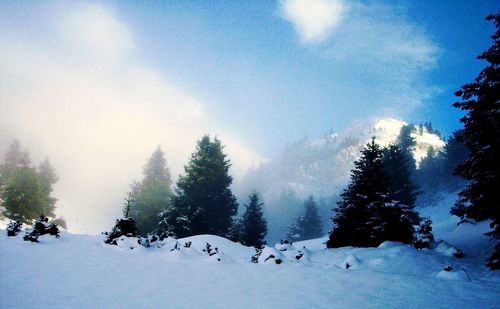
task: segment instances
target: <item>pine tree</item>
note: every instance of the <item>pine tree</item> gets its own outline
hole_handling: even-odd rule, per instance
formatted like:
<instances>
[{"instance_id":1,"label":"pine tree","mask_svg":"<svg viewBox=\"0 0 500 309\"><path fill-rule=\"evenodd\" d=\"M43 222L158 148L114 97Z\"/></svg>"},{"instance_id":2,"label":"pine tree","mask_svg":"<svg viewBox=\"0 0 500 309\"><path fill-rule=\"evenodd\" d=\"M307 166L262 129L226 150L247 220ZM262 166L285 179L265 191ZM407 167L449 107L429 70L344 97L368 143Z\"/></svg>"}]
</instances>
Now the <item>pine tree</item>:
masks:
<instances>
[{"instance_id":1,"label":"pine tree","mask_svg":"<svg viewBox=\"0 0 500 309\"><path fill-rule=\"evenodd\" d=\"M24 223L32 224L32 220L37 218L41 215L46 215L54 218L54 214L56 199L51 196L52 188L52 184L58 180L54 170L47 159L41 164L38 171L33 167L30 166L31 160L27 151L22 149L19 142L16 139L11 145L4 158L4 164L0 166L0 197L3 201L6 216L14 220L18 220Z\"/></svg>"},{"instance_id":2,"label":"pine tree","mask_svg":"<svg viewBox=\"0 0 500 309\"><path fill-rule=\"evenodd\" d=\"M207 134L198 142L196 150L192 155L187 166L185 166L185 175L179 177L175 194L172 200L172 206L163 213L161 220L162 232L172 234L179 237L202 234L211 234L225 237L232 223L232 216L236 215L238 204L230 188L233 179L229 174L230 163L223 151L223 147L217 138L211 139Z\"/></svg>"},{"instance_id":3,"label":"pine tree","mask_svg":"<svg viewBox=\"0 0 500 309\"><path fill-rule=\"evenodd\" d=\"M410 154L411 155L416 145L416 140L412 135L415 129L415 127L412 123L407 125L403 125L400 130L400 132L396 140L396 145L402 150Z\"/></svg>"},{"instance_id":4,"label":"pine tree","mask_svg":"<svg viewBox=\"0 0 500 309\"><path fill-rule=\"evenodd\" d=\"M240 223L240 229L239 233L241 244L248 246L260 247L266 243L264 239L267 233L267 224L264 218L262 210L263 203L260 202L258 194L254 191L249 197L250 203L246 205L246 210L242 216Z\"/></svg>"},{"instance_id":5,"label":"pine tree","mask_svg":"<svg viewBox=\"0 0 500 309\"><path fill-rule=\"evenodd\" d=\"M44 180L38 175L34 169L27 167L20 167L11 172L7 180L2 197L4 201L3 205L5 208L6 216L15 220L20 220L21 222L29 224L41 214L43 214L54 217L54 208L53 201L46 189Z\"/></svg>"},{"instance_id":6,"label":"pine tree","mask_svg":"<svg viewBox=\"0 0 500 309\"><path fill-rule=\"evenodd\" d=\"M5 155L4 160L4 164L3 169L7 171L11 171L17 168L22 167L28 167L31 163L30 159L29 154L26 150L22 150L21 146L18 140L14 140L10 146L9 149Z\"/></svg>"},{"instance_id":7,"label":"pine tree","mask_svg":"<svg viewBox=\"0 0 500 309\"><path fill-rule=\"evenodd\" d=\"M158 228L159 214L169 207L172 194L171 187L172 183L170 174L164 154L159 146L152 155L143 169L144 179L139 183L135 182L132 186L132 191L129 195L129 201L126 207L129 207L123 212L127 211L129 217L134 219L137 227L143 237L145 236Z\"/></svg>"},{"instance_id":8,"label":"pine tree","mask_svg":"<svg viewBox=\"0 0 500 309\"><path fill-rule=\"evenodd\" d=\"M452 105L468 113L460 120L464 126L460 139L470 151L469 157L457 167L457 174L466 178L469 182L465 189L459 193L459 199L458 204L464 205L466 216L472 219L479 220L490 219L492 231L488 234L499 242L500 238L500 195L498 191L500 187L500 73L499 65L500 60L500 13L487 16L486 20L495 22L496 30L492 37L494 44L477 58L486 61L487 65L473 82L462 86L460 90L455 93L462 101L457 102ZM496 247L496 252L487 263L491 269L500 269L500 241Z\"/></svg>"},{"instance_id":9,"label":"pine tree","mask_svg":"<svg viewBox=\"0 0 500 309\"><path fill-rule=\"evenodd\" d=\"M304 202L304 209L303 213L297 218L295 223L291 225L288 233L287 238L292 241L297 241L317 238L323 236L321 219L318 213L318 205L314 199L312 195Z\"/></svg>"},{"instance_id":10,"label":"pine tree","mask_svg":"<svg viewBox=\"0 0 500 309\"><path fill-rule=\"evenodd\" d=\"M434 147L429 147L425 157L423 157L419 165L419 168L416 172L416 178L420 187L423 190L427 192L435 192L441 190L443 182L450 180L448 179L444 180L443 169L443 158L441 154L435 151Z\"/></svg>"},{"instance_id":11,"label":"pine tree","mask_svg":"<svg viewBox=\"0 0 500 309\"><path fill-rule=\"evenodd\" d=\"M456 176L455 171L458 165L467 159L469 155L469 151L467 147L460 141L461 130L459 130L454 132L452 136L447 139L445 146L443 150L443 173L446 178ZM458 177L456 180L461 180L464 178Z\"/></svg>"},{"instance_id":12,"label":"pine tree","mask_svg":"<svg viewBox=\"0 0 500 309\"><path fill-rule=\"evenodd\" d=\"M383 162L389 186L394 195L393 198L412 209L415 207L415 204L418 193L416 186L413 181L414 163L413 157L408 152L404 151L399 147L395 145L390 145L383 149ZM414 225L418 223L418 218L413 218Z\"/></svg>"},{"instance_id":13,"label":"pine tree","mask_svg":"<svg viewBox=\"0 0 500 309\"><path fill-rule=\"evenodd\" d=\"M59 179L54 168L52 166L48 158L47 158L39 165L38 170L39 175L44 179L48 192L52 192L53 188L52 187L58 180Z\"/></svg>"},{"instance_id":14,"label":"pine tree","mask_svg":"<svg viewBox=\"0 0 500 309\"><path fill-rule=\"evenodd\" d=\"M355 167L351 174L351 182L341 195L342 199L338 203L333 221L333 225L327 244L328 248L347 246L372 247L377 246L382 242L388 240L409 243L413 242L413 226L410 218L414 216L413 210L393 198L393 194L388 183L388 178L384 167L382 150L373 137L371 142L362 150L360 159L354 163Z\"/></svg>"}]
</instances>

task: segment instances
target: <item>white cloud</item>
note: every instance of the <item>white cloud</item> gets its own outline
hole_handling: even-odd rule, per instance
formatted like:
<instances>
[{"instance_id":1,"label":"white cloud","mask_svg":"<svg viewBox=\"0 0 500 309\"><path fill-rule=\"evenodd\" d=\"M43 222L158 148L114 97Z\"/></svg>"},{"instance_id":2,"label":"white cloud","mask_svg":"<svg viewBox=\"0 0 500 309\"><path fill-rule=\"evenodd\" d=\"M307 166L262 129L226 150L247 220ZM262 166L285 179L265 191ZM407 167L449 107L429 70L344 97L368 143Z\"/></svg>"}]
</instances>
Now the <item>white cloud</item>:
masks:
<instances>
[{"instance_id":1,"label":"white cloud","mask_svg":"<svg viewBox=\"0 0 500 309\"><path fill-rule=\"evenodd\" d=\"M205 133L218 134L225 145L233 165L232 172L239 176L255 161L259 161L263 158L240 143L236 137L226 132L218 132L216 126L206 114L204 104L199 100L174 87L161 73L146 66L129 52L135 49L130 30L106 8L94 5L81 7L77 10L57 12L58 16L53 15L58 31L49 35L58 44L47 44L41 40L24 40L12 33L0 36L0 74L1 130L8 130L30 149L34 161L38 161L48 154L60 177L53 195L59 199L56 212L67 219L70 230L77 232L98 233L113 224L115 217L121 213L122 200L132 180L141 178L142 167L158 144L163 148L173 175L177 176L195 148L196 141ZM1 140L3 148L10 140Z\"/></svg>"},{"instance_id":2,"label":"white cloud","mask_svg":"<svg viewBox=\"0 0 500 309\"><path fill-rule=\"evenodd\" d=\"M436 66L440 49L422 27L409 20L403 9L379 2L367 4L359 1L351 1L346 9L345 4L334 2L339 6L338 10L331 9L331 28L326 32L329 36L325 35L320 29L326 29L327 22L320 22L328 19L319 17L314 12L312 2L287 0L282 3L283 9L289 12L283 18L292 22L303 40L307 42L315 38L322 39L323 43L314 50L329 66L341 76L338 85L332 84L332 88L338 89L335 98L337 102L347 102L364 110L366 105L370 105L370 110L379 114L392 114L403 118L439 90L426 84L426 73ZM325 16L329 10L325 8L317 11L323 11ZM370 111L364 111L368 116ZM308 31L304 29L318 29Z\"/></svg>"},{"instance_id":3,"label":"white cloud","mask_svg":"<svg viewBox=\"0 0 500 309\"><path fill-rule=\"evenodd\" d=\"M87 52L93 52L106 55L114 55L125 52L133 48L133 40L127 25L115 18L110 9L96 4L85 4L76 11L62 17L57 26L63 35L66 43L72 43L79 47L87 48Z\"/></svg>"},{"instance_id":4,"label":"white cloud","mask_svg":"<svg viewBox=\"0 0 500 309\"><path fill-rule=\"evenodd\" d=\"M296 31L303 42L308 43L324 41L339 24L347 8L342 1L338 0L283 0L281 3L281 13L282 17L290 22L294 25Z\"/></svg>"}]
</instances>

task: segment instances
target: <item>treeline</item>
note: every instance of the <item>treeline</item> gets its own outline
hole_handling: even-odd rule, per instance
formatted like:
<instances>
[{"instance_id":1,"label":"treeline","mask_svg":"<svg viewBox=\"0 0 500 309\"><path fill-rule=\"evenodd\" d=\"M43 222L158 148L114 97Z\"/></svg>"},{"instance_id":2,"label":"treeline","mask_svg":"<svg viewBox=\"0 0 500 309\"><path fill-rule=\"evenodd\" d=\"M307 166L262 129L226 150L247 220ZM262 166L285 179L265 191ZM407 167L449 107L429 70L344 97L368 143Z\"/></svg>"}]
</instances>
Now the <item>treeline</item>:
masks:
<instances>
[{"instance_id":1,"label":"treeline","mask_svg":"<svg viewBox=\"0 0 500 309\"><path fill-rule=\"evenodd\" d=\"M239 220L235 219L238 208L238 203L230 188L233 180L229 173L230 162L223 150L223 146L219 139L205 135L198 142L195 150L184 168L186 174L179 176L173 191L171 177L163 151L158 147L144 167L142 181L133 183L127 199L127 204L124 210L124 215L134 220L140 235L144 237L154 235L160 238L172 236L176 238L202 234L210 234L233 239L246 245L259 246L265 243L264 239L267 231L267 225L262 212L262 204L257 193L250 195L248 204L245 211Z\"/></svg>"}]
</instances>

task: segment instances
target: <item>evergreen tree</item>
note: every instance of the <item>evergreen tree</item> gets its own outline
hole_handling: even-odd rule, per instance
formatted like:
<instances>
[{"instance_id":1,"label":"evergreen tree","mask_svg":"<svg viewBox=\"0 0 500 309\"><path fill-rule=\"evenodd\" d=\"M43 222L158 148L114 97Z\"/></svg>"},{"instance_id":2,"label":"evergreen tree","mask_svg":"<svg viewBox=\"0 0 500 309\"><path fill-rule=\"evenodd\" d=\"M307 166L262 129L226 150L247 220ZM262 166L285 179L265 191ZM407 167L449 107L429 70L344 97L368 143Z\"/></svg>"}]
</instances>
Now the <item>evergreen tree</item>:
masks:
<instances>
[{"instance_id":1,"label":"evergreen tree","mask_svg":"<svg viewBox=\"0 0 500 309\"><path fill-rule=\"evenodd\" d=\"M457 102L452 105L468 113L460 120L464 126L460 139L470 151L469 157L457 167L457 174L466 178L469 182L465 189L459 193L459 203L465 206L465 213L467 217L477 220L491 219L491 224L492 231L488 234L498 241L500 237L500 195L498 191L500 187L500 73L499 65L500 59L500 13L487 16L486 20L495 22L496 30L492 37L494 44L477 58L486 61L487 65L473 82L462 86L460 90L455 93L462 101ZM496 252L487 263L491 269L500 269L500 241L496 247Z\"/></svg>"},{"instance_id":2,"label":"evergreen tree","mask_svg":"<svg viewBox=\"0 0 500 309\"><path fill-rule=\"evenodd\" d=\"M416 145L416 140L412 135L416 127L412 124L407 124L409 125L404 125L401 127L400 132L397 138L396 143L401 150L411 153L414 149Z\"/></svg>"},{"instance_id":3,"label":"evergreen tree","mask_svg":"<svg viewBox=\"0 0 500 309\"><path fill-rule=\"evenodd\" d=\"M53 200L46 189L46 185L45 181L33 168L27 167L20 167L11 172L6 182L2 198L4 201L3 205L6 210L6 216L12 219L21 221L21 222L30 224L32 220L37 218L42 214L54 217L54 209Z\"/></svg>"},{"instance_id":4,"label":"evergreen tree","mask_svg":"<svg viewBox=\"0 0 500 309\"><path fill-rule=\"evenodd\" d=\"M50 196L53 190L53 185L58 181L58 177L55 170L50 163L48 157L38 166L38 172L39 176L43 179L44 184L44 188L48 195L49 195L49 199L52 206L54 209L57 199ZM63 224L63 220L59 219L59 223L62 223L63 228L66 228L65 221Z\"/></svg>"},{"instance_id":5,"label":"evergreen tree","mask_svg":"<svg viewBox=\"0 0 500 309\"><path fill-rule=\"evenodd\" d=\"M312 195L304 202L304 209L303 213L297 218L295 223L291 225L287 238L292 241L297 241L317 238L323 236L321 219L318 213L318 206Z\"/></svg>"},{"instance_id":6,"label":"evergreen tree","mask_svg":"<svg viewBox=\"0 0 500 309\"><path fill-rule=\"evenodd\" d=\"M267 225L266 221L263 216L262 207L263 203L260 201L258 196L256 192L253 192L249 197L250 203L246 205L246 210L242 216L240 223L240 229L239 233L241 244L248 246L260 247L266 243L264 239L266 235L267 231Z\"/></svg>"},{"instance_id":7,"label":"evergreen tree","mask_svg":"<svg viewBox=\"0 0 500 309\"><path fill-rule=\"evenodd\" d=\"M241 223L239 219L233 219L231 226L229 229L227 237L230 240L234 242L240 242L241 234Z\"/></svg>"},{"instance_id":8,"label":"evergreen tree","mask_svg":"<svg viewBox=\"0 0 500 309\"><path fill-rule=\"evenodd\" d=\"M416 178L420 187L423 190L427 192L435 192L441 190L443 182L449 181L449 178L444 181L443 168L443 158L441 154L436 152L433 147L429 147L429 148L425 157L423 157L419 165L419 168L416 172Z\"/></svg>"},{"instance_id":9,"label":"evergreen tree","mask_svg":"<svg viewBox=\"0 0 500 309\"><path fill-rule=\"evenodd\" d=\"M8 172L20 167L28 167L31 163L31 161L28 153L26 150L22 150L21 146L18 140L14 140L10 146L9 149L5 155L4 160L3 170Z\"/></svg>"},{"instance_id":10,"label":"evergreen tree","mask_svg":"<svg viewBox=\"0 0 500 309\"><path fill-rule=\"evenodd\" d=\"M55 170L50 163L49 159L47 158L39 165L38 170L39 175L44 179L47 189L47 191L52 192L53 189L52 186L54 184L58 181L58 177Z\"/></svg>"},{"instance_id":11,"label":"evergreen tree","mask_svg":"<svg viewBox=\"0 0 500 309\"><path fill-rule=\"evenodd\" d=\"M413 174L416 169L416 160L414 159L413 152L416 146L416 139L411 135L415 130L415 125L411 124L401 126L400 132L396 140L395 144L399 149L405 153L408 159L408 167Z\"/></svg>"},{"instance_id":12,"label":"evergreen tree","mask_svg":"<svg viewBox=\"0 0 500 309\"><path fill-rule=\"evenodd\" d=\"M5 209L5 215L11 219L18 220L24 223L29 223L42 214L47 215L53 218L56 200L55 198L51 197L52 185L58 180L54 169L47 159L40 164L38 171L33 167L30 166L31 162L28 152L21 148L19 141L15 140L11 145L4 158L4 164L0 166L0 199L3 200L3 206Z\"/></svg>"},{"instance_id":13,"label":"evergreen tree","mask_svg":"<svg viewBox=\"0 0 500 309\"><path fill-rule=\"evenodd\" d=\"M409 207L394 199L393 194L388 183L388 178L384 166L382 149L375 142L375 137L362 151L360 159L355 162L355 168L351 174L351 181L348 187L342 193L333 221L333 225L327 244L328 248L347 246L369 247L376 246L387 240L409 243L413 242L413 235L414 231L411 219L415 214Z\"/></svg>"},{"instance_id":14,"label":"evergreen tree","mask_svg":"<svg viewBox=\"0 0 500 309\"><path fill-rule=\"evenodd\" d=\"M172 182L164 153L159 146L152 155L143 169L144 179L139 183L135 182L132 186L132 191L129 195L129 200L126 207L129 207L123 211L127 212L129 217L134 219L136 225L142 236L145 236L158 228L158 217L160 213L169 207L172 194L171 188Z\"/></svg>"},{"instance_id":15,"label":"evergreen tree","mask_svg":"<svg viewBox=\"0 0 500 309\"><path fill-rule=\"evenodd\" d=\"M383 162L389 186L394 195L394 199L404 204L412 209L415 207L415 203L418 193L416 186L413 181L414 161L412 156L408 152L404 151L399 147L395 145L390 145L383 149ZM418 224L418 217L413 219L414 224Z\"/></svg>"},{"instance_id":16,"label":"evergreen tree","mask_svg":"<svg viewBox=\"0 0 500 309\"><path fill-rule=\"evenodd\" d=\"M175 194L174 194L172 207L163 212L161 220L161 232L172 234L179 237L202 234L212 234L225 237L232 223L232 216L236 215L238 204L230 188L233 179L229 174L230 163L223 151L223 147L217 138L211 139L207 134L198 142L196 150L192 155L187 166L185 166L185 175L179 177Z\"/></svg>"}]
</instances>

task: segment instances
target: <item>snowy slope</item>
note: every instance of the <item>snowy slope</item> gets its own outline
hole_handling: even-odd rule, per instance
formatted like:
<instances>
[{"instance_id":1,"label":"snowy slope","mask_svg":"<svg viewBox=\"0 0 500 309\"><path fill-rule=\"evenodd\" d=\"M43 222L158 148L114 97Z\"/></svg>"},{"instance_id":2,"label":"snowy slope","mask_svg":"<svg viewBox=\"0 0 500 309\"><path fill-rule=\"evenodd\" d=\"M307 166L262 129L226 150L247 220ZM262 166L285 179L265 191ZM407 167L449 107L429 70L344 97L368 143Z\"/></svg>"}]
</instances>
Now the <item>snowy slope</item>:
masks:
<instances>
[{"instance_id":1,"label":"snowy slope","mask_svg":"<svg viewBox=\"0 0 500 309\"><path fill-rule=\"evenodd\" d=\"M203 235L177 240L166 240L163 247L146 248L139 246L134 238L125 239L119 246L104 245L102 236L75 235L63 232L59 239L43 235L39 244L22 241L22 235L12 238L7 237L5 231L0 231L0 308L249 308L498 308L500 291L500 273L486 270L483 263L493 244L482 234L487 228L487 223L455 226L457 219L446 215L448 208L445 197L439 205L426 207L424 211L434 219L437 238L444 238L447 242L437 242L433 249L418 250L402 244L387 242L376 248L354 248L326 249L323 243L327 238L299 242L289 246L266 247L260 255L258 264L251 263L251 258L256 251L216 236ZM464 249L465 256L461 260L453 257L454 246ZM211 256L203 251L207 242L220 253ZM443 272L443 267L450 264L454 267L452 272ZM183 245L190 242L189 249ZM272 254L274 258L266 259Z\"/></svg>"}]
</instances>

